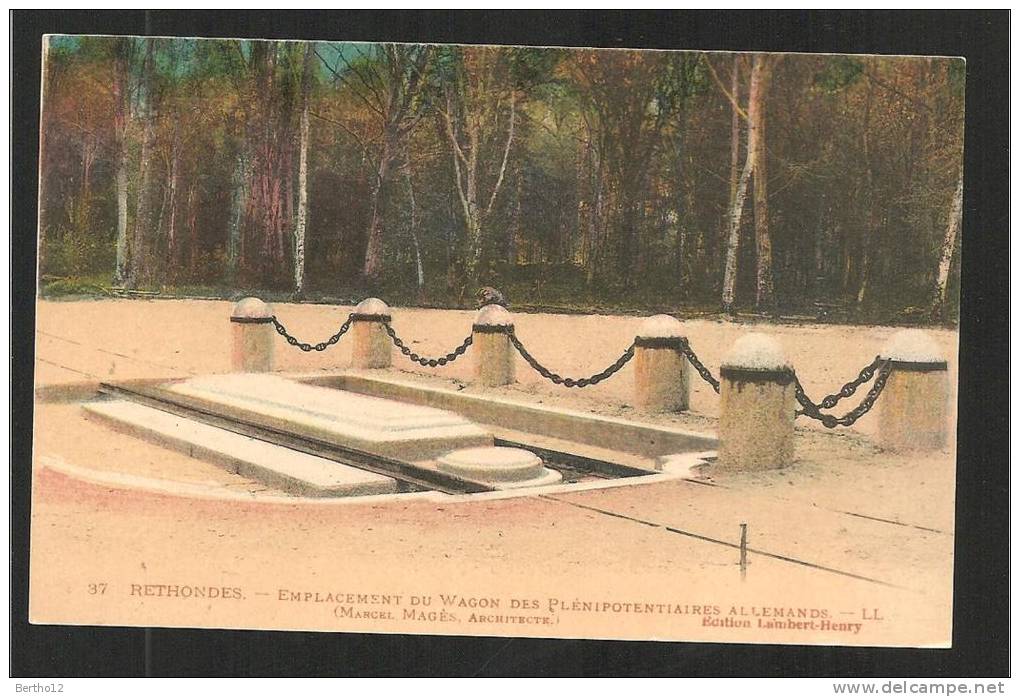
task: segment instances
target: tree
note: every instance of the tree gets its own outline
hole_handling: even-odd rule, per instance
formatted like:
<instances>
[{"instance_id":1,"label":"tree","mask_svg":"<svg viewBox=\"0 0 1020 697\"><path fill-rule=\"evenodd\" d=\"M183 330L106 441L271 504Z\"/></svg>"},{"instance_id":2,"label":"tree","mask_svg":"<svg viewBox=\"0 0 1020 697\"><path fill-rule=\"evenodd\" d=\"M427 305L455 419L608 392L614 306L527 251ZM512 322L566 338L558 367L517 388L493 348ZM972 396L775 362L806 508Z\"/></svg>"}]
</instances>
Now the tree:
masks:
<instances>
[{"instance_id":1,"label":"tree","mask_svg":"<svg viewBox=\"0 0 1020 697\"><path fill-rule=\"evenodd\" d=\"M648 198L649 183L654 177L654 162L665 144L663 133L678 111L693 92L697 82L696 60L689 56L659 52L606 52L586 50L573 53L569 62L572 77L576 82L595 177L593 215L608 217L595 225L604 229L614 228L612 255L626 284L630 284L644 269L646 262L642 220Z\"/></svg>"},{"instance_id":2,"label":"tree","mask_svg":"<svg viewBox=\"0 0 1020 697\"><path fill-rule=\"evenodd\" d=\"M134 40L126 37L118 37L112 40L113 66L114 134L116 154L116 176L117 224L116 244L115 283L126 284L128 273L128 139L127 135L131 100L129 79L131 70L131 61L134 50Z\"/></svg>"},{"instance_id":3,"label":"tree","mask_svg":"<svg viewBox=\"0 0 1020 697\"><path fill-rule=\"evenodd\" d=\"M297 217L294 233L294 289L297 296L303 295L305 280L305 242L308 213L307 173L308 169L309 117L309 106L313 64L314 42L307 42L304 47L301 83L301 94L302 104L300 122L299 191Z\"/></svg>"},{"instance_id":4,"label":"tree","mask_svg":"<svg viewBox=\"0 0 1020 697\"><path fill-rule=\"evenodd\" d=\"M127 283L129 287L136 288L153 280L154 267L149 258L153 251L154 224L152 213L154 190L153 164L152 159L156 135L156 108L155 39L144 37L144 55L139 92L139 120L142 131L141 153L139 159L137 205L129 257Z\"/></svg>"},{"instance_id":5,"label":"tree","mask_svg":"<svg viewBox=\"0 0 1020 697\"><path fill-rule=\"evenodd\" d=\"M284 42L55 36L47 40L40 149L40 268L45 278L104 274L115 283L277 288L345 295L380 292L400 303L435 291L439 302L463 299L465 277L507 287L510 294L568 304L610 301L633 308L649 304L698 309L722 299L729 310L740 300L761 310L885 321L952 314L962 211L961 165L965 68L962 61L906 57L802 56L778 62L771 56L485 47L444 47ZM717 89L699 88L709 74Z\"/></svg>"},{"instance_id":6,"label":"tree","mask_svg":"<svg viewBox=\"0 0 1020 697\"><path fill-rule=\"evenodd\" d=\"M932 318L941 318L945 308L950 268L956 246L957 237L962 224L963 202L963 178L961 170L951 204L940 252L936 280L935 291L932 306Z\"/></svg>"},{"instance_id":7,"label":"tree","mask_svg":"<svg viewBox=\"0 0 1020 697\"><path fill-rule=\"evenodd\" d=\"M422 45L384 44L365 50L353 45L344 44L333 47L334 65L318 54L323 64L332 74L337 82L353 93L372 115L367 133L358 138L375 153L376 162L371 190L370 209L362 274L367 279L375 279L381 273L383 262L383 213L387 188L393 171L400 162L408 159L407 141L428 111L423 94L427 84L431 57L435 49Z\"/></svg>"},{"instance_id":8,"label":"tree","mask_svg":"<svg viewBox=\"0 0 1020 697\"><path fill-rule=\"evenodd\" d=\"M466 278L472 282L477 281L486 227L504 182L514 140L519 96L512 69L514 56L512 52L493 47L457 47L446 55L440 111L452 158L456 191L461 207L465 232L464 256Z\"/></svg>"},{"instance_id":9,"label":"tree","mask_svg":"<svg viewBox=\"0 0 1020 697\"><path fill-rule=\"evenodd\" d=\"M772 254L768 223L765 124L765 97L772 68L775 59L762 54L754 54L749 81L748 104L745 116L747 123L747 146L744 164L732 195L730 204L722 301L723 310L732 311L735 298L737 274L737 255L739 244L742 215L750 181L753 175L755 184L754 193L755 235L757 257L756 272L756 306L760 308L771 306L774 301L772 283ZM734 95L727 95L730 99L734 110L743 113Z\"/></svg>"}]
</instances>

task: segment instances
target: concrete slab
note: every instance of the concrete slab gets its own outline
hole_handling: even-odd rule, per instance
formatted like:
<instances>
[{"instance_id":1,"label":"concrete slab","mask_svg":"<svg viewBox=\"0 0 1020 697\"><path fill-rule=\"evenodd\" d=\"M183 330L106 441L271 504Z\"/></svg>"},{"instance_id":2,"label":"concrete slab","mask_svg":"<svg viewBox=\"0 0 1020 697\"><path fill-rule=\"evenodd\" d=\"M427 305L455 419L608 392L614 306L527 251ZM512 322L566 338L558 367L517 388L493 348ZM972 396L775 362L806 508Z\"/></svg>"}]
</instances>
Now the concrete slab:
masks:
<instances>
[{"instance_id":1,"label":"concrete slab","mask_svg":"<svg viewBox=\"0 0 1020 697\"><path fill-rule=\"evenodd\" d=\"M243 476L258 480L279 490L296 495L320 497L355 496L395 493L401 489L399 483L394 479L234 433L129 401L114 400L86 403L83 408L91 415L98 417L120 429L156 442L163 446L186 452L193 457L209 460Z\"/></svg>"},{"instance_id":2,"label":"concrete slab","mask_svg":"<svg viewBox=\"0 0 1020 697\"><path fill-rule=\"evenodd\" d=\"M228 374L197 377L166 386L167 391L212 410L274 428L377 454L415 461L430 459L454 449L493 445L492 435L463 417L447 411L305 384L277 376L261 374Z\"/></svg>"}]
</instances>

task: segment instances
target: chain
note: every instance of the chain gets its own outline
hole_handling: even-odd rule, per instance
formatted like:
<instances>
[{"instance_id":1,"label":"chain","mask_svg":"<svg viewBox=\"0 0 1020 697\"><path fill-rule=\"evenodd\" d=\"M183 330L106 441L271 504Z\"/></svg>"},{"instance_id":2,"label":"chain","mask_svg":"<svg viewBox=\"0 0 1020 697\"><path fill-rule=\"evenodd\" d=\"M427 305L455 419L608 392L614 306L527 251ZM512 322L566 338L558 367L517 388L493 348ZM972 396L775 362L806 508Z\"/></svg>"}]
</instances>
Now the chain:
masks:
<instances>
[{"instance_id":1,"label":"chain","mask_svg":"<svg viewBox=\"0 0 1020 697\"><path fill-rule=\"evenodd\" d=\"M706 382L713 388L716 393L720 393L720 385L719 380L714 377L706 366L701 362L692 348L686 338L685 338L678 350L687 358L690 363L703 379Z\"/></svg>"},{"instance_id":2,"label":"chain","mask_svg":"<svg viewBox=\"0 0 1020 697\"><path fill-rule=\"evenodd\" d=\"M798 379L795 383L795 397L804 409L796 411L796 416L804 415L819 421L827 428L833 428L837 426L851 426L862 416L870 410L882 392L891 371L891 361L887 360L883 362L876 358L876 363L869 366L873 375L877 365L878 374L873 385L859 405L841 417L822 413L819 409L824 407L824 399L822 405L815 404L807 396ZM850 394L854 392L858 386L864 382L858 379L847 385L853 385ZM866 369L860 372L863 375Z\"/></svg>"},{"instance_id":3,"label":"chain","mask_svg":"<svg viewBox=\"0 0 1020 697\"><path fill-rule=\"evenodd\" d=\"M516 335L512 328L509 332L509 337L513 345L527 363L543 377L558 385L581 388L596 384L610 377L621 369L630 361L634 354L634 345L633 342L615 362L602 371L588 377L578 379L570 378L565 378L551 371L539 363L525 348Z\"/></svg>"},{"instance_id":4,"label":"chain","mask_svg":"<svg viewBox=\"0 0 1020 697\"><path fill-rule=\"evenodd\" d=\"M452 362L465 353L468 347L472 345L473 341L473 335L468 335L460 345L451 352L439 358L428 358L420 356L403 343L390 324L387 321L384 325L386 331L395 346L406 356L412 361L424 366L431 367L444 366Z\"/></svg>"},{"instance_id":5,"label":"chain","mask_svg":"<svg viewBox=\"0 0 1020 697\"><path fill-rule=\"evenodd\" d=\"M319 343L314 345L302 342L288 332L286 328L275 316L270 318L278 334L284 337L289 344L296 347L305 352L316 351L320 352L337 343L344 334L348 331L352 324L353 320L353 314L351 314L335 334L325 341Z\"/></svg>"},{"instance_id":6,"label":"chain","mask_svg":"<svg viewBox=\"0 0 1020 697\"><path fill-rule=\"evenodd\" d=\"M883 362L881 356L876 356L873 362L861 370L857 378L847 383L836 393L828 395L822 399L818 406L822 409L832 409L843 398L847 398L853 395L861 385L871 380L875 372Z\"/></svg>"}]
</instances>

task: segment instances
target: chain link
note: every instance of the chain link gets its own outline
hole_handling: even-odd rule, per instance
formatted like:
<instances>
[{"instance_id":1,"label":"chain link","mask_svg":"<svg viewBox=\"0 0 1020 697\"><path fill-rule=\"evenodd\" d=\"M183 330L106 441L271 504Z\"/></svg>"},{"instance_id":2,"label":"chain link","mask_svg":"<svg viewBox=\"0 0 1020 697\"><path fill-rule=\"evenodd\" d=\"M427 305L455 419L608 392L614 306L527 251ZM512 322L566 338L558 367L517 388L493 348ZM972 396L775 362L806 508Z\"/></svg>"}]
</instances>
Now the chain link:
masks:
<instances>
[{"instance_id":1,"label":"chain link","mask_svg":"<svg viewBox=\"0 0 1020 697\"><path fill-rule=\"evenodd\" d=\"M708 383L716 393L720 393L720 385L719 380L712 375L710 371L700 360L690 345L687 339L684 338L678 350L685 356L704 381Z\"/></svg>"},{"instance_id":2,"label":"chain link","mask_svg":"<svg viewBox=\"0 0 1020 697\"><path fill-rule=\"evenodd\" d=\"M340 339L351 327L353 320L353 314L351 314L335 334L325 341L318 343L314 345L302 342L288 332L286 328L275 316L270 318L278 334L284 337L289 344L296 347L305 352L315 351L322 352L331 346L336 344Z\"/></svg>"},{"instance_id":3,"label":"chain link","mask_svg":"<svg viewBox=\"0 0 1020 697\"><path fill-rule=\"evenodd\" d=\"M871 380L876 371L883 362L881 356L876 356L873 362L861 370L858 377L842 386L838 392L828 395L821 400L818 405L822 409L830 409L837 405L840 400L852 396L861 385Z\"/></svg>"},{"instance_id":4,"label":"chain link","mask_svg":"<svg viewBox=\"0 0 1020 697\"><path fill-rule=\"evenodd\" d=\"M527 351L516 335L512 328L508 334L514 347L529 365L545 378L558 385L562 384L568 388L575 387L582 388L596 384L610 377L624 367L634 356L634 344L632 343L616 361L605 369L588 377L578 379L572 378L566 378L551 371L540 363Z\"/></svg>"},{"instance_id":5,"label":"chain link","mask_svg":"<svg viewBox=\"0 0 1020 697\"><path fill-rule=\"evenodd\" d=\"M795 381L795 396L803 409L796 412L797 416L803 415L819 421L827 428L833 428L837 426L850 426L871 409L882 392L891 371L892 365L891 361L878 358L874 363L861 371L862 376L869 367L872 375L877 368L878 373L873 385L859 405L841 417L822 413L819 409L826 408L824 399L821 405L813 403L807 396L799 380ZM866 381L859 378L843 388L849 390L849 394L853 394L859 385ZM851 384L853 389L848 389ZM836 395L830 395L827 399Z\"/></svg>"},{"instance_id":6,"label":"chain link","mask_svg":"<svg viewBox=\"0 0 1020 697\"><path fill-rule=\"evenodd\" d=\"M465 353L468 347L472 345L474 336L469 334L459 346L449 353L444 356L437 358L431 358L423 357L414 352L403 342L389 323L384 323L384 328L395 346L406 356L412 361L424 367L431 367L444 366L454 361Z\"/></svg>"}]
</instances>

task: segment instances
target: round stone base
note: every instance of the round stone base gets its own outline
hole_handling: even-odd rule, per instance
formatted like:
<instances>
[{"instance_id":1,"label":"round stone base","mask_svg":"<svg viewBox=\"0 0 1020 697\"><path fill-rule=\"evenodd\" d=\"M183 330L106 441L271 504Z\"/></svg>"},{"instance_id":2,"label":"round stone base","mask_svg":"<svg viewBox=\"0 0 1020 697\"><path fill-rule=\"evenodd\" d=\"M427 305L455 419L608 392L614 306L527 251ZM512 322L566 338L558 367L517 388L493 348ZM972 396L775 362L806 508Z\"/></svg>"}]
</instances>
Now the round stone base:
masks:
<instances>
[{"instance_id":1,"label":"round stone base","mask_svg":"<svg viewBox=\"0 0 1020 697\"><path fill-rule=\"evenodd\" d=\"M540 457L525 449L506 447L475 447L456 450L446 454L438 459L438 466L440 470L469 479L486 483L498 489L505 489L552 484L561 481L562 475L558 472L545 467Z\"/></svg>"}]
</instances>

